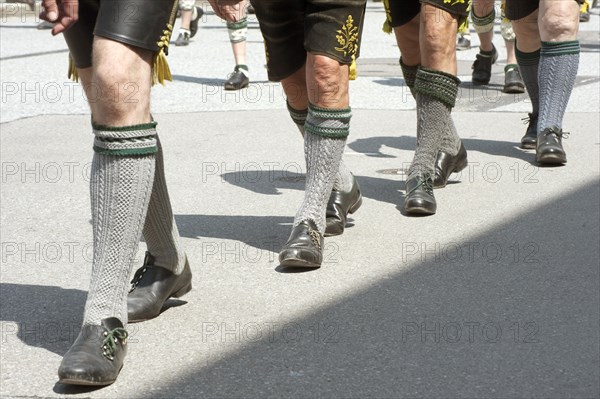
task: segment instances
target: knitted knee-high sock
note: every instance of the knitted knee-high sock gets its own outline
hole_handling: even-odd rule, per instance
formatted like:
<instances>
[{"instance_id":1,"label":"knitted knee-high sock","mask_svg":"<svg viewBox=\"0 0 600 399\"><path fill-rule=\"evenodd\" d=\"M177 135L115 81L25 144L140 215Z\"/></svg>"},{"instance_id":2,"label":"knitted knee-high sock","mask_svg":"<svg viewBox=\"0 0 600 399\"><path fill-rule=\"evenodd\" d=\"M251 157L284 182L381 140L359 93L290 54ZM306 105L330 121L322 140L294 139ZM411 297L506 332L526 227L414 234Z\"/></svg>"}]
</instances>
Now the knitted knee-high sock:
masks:
<instances>
[{"instance_id":1,"label":"knitted knee-high sock","mask_svg":"<svg viewBox=\"0 0 600 399\"><path fill-rule=\"evenodd\" d=\"M538 134L548 127L555 126L561 129L564 115L571 93L575 83L579 62L579 56L580 48L579 43L576 39L575 41L559 42L542 42L539 72L540 104L538 127Z\"/></svg>"},{"instance_id":2,"label":"knitted knee-high sock","mask_svg":"<svg viewBox=\"0 0 600 399\"><path fill-rule=\"evenodd\" d=\"M416 100L416 96L414 91L414 87L418 70L420 65L411 66L405 65L401 57L399 61L401 67L406 85L410 90L412 95Z\"/></svg>"},{"instance_id":3,"label":"knitted knee-high sock","mask_svg":"<svg viewBox=\"0 0 600 399\"><path fill-rule=\"evenodd\" d=\"M540 50L529 53L522 52L517 48L518 42L515 48L515 53L520 72L528 92L532 106L532 115L537 118L539 111L539 97L538 74L540 55Z\"/></svg>"},{"instance_id":4,"label":"knitted knee-high sock","mask_svg":"<svg viewBox=\"0 0 600 399\"><path fill-rule=\"evenodd\" d=\"M435 159L439 150L455 155L460 150L460 139L457 134L451 116L451 111L454 106L460 81L454 75L421 67L418 72L415 84L415 91L417 95L417 146L412 164L409 169L409 176L421 173L429 173L433 175Z\"/></svg>"},{"instance_id":5,"label":"knitted knee-high sock","mask_svg":"<svg viewBox=\"0 0 600 399\"><path fill-rule=\"evenodd\" d=\"M129 286L128 281L140 238L152 189L155 165L156 143L154 122L147 124L123 127L94 126L95 142L90 185L94 246L94 251L91 282L84 314L84 325L99 325L102 319L109 317L117 317L125 324L127 320L127 295Z\"/></svg>"},{"instance_id":6,"label":"knitted knee-high sock","mask_svg":"<svg viewBox=\"0 0 600 399\"><path fill-rule=\"evenodd\" d=\"M334 181L333 189L338 191L347 192L352 189L353 180L353 176L349 168L347 167L342 159L340 162L339 168ZM297 126L301 134L304 136L304 126L307 118L308 110L297 110L293 108L287 103L288 110L292 119Z\"/></svg>"},{"instance_id":7,"label":"knitted knee-high sock","mask_svg":"<svg viewBox=\"0 0 600 399\"><path fill-rule=\"evenodd\" d=\"M309 105L308 114L305 126L305 133L304 137L306 162L307 166L305 194L303 202L295 217L294 226L305 220L310 220L314 221L320 233L324 233L326 225L325 213L327 202L330 196L334 181L344 150L347 137L349 133L349 124L351 117L351 109L326 109Z\"/></svg>"},{"instance_id":8,"label":"knitted knee-high sock","mask_svg":"<svg viewBox=\"0 0 600 399\"><path fill-rule=\"evenodd\" d=\"M171 206L165 178L162 146L157 136L157 145L158 151L156 155L156 168L154 176L154 181L146 218L143 230L143 235L147 245L148 251L151 253L155 260L154 264L168 269L176 274L181 274L185 265L185 253L181 245L178 229L174 219Z\"/></svg>"}]
</instances>

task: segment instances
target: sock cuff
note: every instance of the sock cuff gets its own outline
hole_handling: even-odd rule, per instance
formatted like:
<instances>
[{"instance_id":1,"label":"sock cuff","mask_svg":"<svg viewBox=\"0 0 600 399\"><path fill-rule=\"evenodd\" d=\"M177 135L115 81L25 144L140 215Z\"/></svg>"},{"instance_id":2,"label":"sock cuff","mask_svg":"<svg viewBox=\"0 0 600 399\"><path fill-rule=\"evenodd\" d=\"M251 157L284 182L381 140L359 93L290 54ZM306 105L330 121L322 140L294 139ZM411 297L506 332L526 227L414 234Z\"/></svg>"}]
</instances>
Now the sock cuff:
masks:
<instances>
[{"instance_id":1,"label":"sock cuff","mask_svg":"<svg viewBox=\"0 0 600 399\"><path fill-rule=\"evenodd\" d=\"M410 88L414 87L415 82L418 70L420 66L421 65L410 66L406 65L400 57L399 62L399 63L401 67L406 85Z\"/></svg>"},{"instance_id":2,"label":"sock cuff","mask_svg":"<svg viewBox=\"0 0 600 399\"><path fill-rule=\"evenodd\" d=\"M247 18L244 18L236 22L231 22L227 21L226 24L227 28L231 30L235 30L247 28Z\"/></svg>"},{"instance_id":3,"label":"sock cuff","mask_svg":"<svg viewBox=\"0 0 600 399\"><path fill-rule=\"evenodd\" d=\"M237 65L236 65L235 69L237 70L242 69L246 71L247 73L249 70L249 69L247 65L245 64L239 64Z\"/></svg>"},{"instance_id":4,"label":"sock cuff","mask_svg":"<svg viewBox=\"0 0 600 399\"><path fill-rule=\"evenodd\" d=\"M479 54L480 55L484 57L490 58L494 56L494 53L498 52L492 42L492 50L486 51L480 49Z\"/></svg>"},{"instance_id":5,"label":"sock cuff","mask_svg":"<svg viewBox=\"0 0 600 399\"><path fill-rule=\"evenodd\" d=\"M454 107L455 105L460 80L454 75L444 72L421 67L418 72L415 84L415 91L416 93L428 95L438 99L450 107Z\"/></svg>"},{"instance_id":6,"label":"sock cuff","mask_svg":"<svg viewBox=\"0 0 600 399\"><path fill-rule=\"evenodd\" d=\"M573 41L555 42L546 42L542 41L541 46L540 55L547 57L558 56L562 55L579 54L580 52L580 45L578 39Z\"/></svg>"},{"instance_id":7,"label":"sock cuff","mask_svg":"<svg viewBox=\"0 0 600 399\"><path fill-rule=\"evenodd\" d=\"M518 70L518 64L508 64L504 67L504 71L505 73L509 71L510 70L514 70L514 69Z\"/></svg>"},{"instance_id":8,"label":"sock cuff","mask_svg":"<svg viewBox=\"0 0 600 399\"><path fill-rule=\"evenodd\" d=\"M519 65L526 66L538 65L540 57L540 49L533 52L521 52L515 45L515 54Z\"/></svg>"},{"instance_id":9,"label":"sock cuff","mask_svg":"<svg viewBox=\"0 0 600 399\"><path fill-rule=\"evenodd\" d=\"M301 125L303 126L307 118L308 110L309 109L299 110L298 110L290 106L289 102L286 101L287 108L290 115L292 119L297 125Z\"/></svg>"},{"instance_id":10,"label":"sock cuff","mask_svg":"<svg viewBox=\"0 0 600 399\"><path fill-rule=\"evenodd\" d=\"M484 33L492 31L494 26L494 22L496 17L495 7L487 15L480 17L476 15L473 8L471 10L471 16L474 28L477 33Z\"/></svg>"},{"instance_id":11,"label":"sock cuff","mask_svg":"<svg viewBox=\"0 0 600 399\"><path fill-rule=\"evenodd\" d=\"M156 154L158 150L156 128L156 122L149 122L151 123L119 127L114 127L99 125L92 123L93 133L95 136L93 148L96 153L107 155L122 156Z\"/></svg>"},{"instance_id":12,"label":"sock cuff","mask_svg":"<svg viewBox=\"0 0 600 399\"><path fill-rule=\"evenodd\" d=\"M306 121L304 127L307 132L324 137L338 139L345 139L349 134L349 125L352 114L350 108L340 109L331 109L318 107L309 103Z\"/></svg>"}]
</instances>

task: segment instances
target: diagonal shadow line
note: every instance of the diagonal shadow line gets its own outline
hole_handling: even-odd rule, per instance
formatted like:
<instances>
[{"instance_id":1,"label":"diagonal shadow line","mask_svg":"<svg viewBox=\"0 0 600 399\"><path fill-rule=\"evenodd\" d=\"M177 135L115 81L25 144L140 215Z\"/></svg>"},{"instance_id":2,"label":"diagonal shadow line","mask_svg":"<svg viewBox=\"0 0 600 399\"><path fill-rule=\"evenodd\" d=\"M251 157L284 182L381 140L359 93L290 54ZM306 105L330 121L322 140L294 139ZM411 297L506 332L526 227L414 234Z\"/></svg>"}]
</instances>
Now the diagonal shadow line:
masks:
<instances>
[{"instance_id":1,"label":"diagonal shadow line","mask_svg":"<svg viewBox=\"0 0 600 399\"><path fill-rule=\"evenodd\" d=\"M522 398L598 397L600 390L599 282L600 198L598 179L594 180L503 221L481 233L452 243L410 243L410 232L406 232L401 242L390 243L398 258L399 271L382 276L292 320L278 320L280 326L293 326L291 335L283 328L270 335L244 335L244 325L236 336L228 324L228 334L217 330L205 336L204 327L193 330L203 336L200 345L212 347L229 342L229 349L215 361L198 360L196 368L188 369L177 378L169 377L169 382L149 378L135 397L150 398L154 389L161 389L161 397L184 398L201 396L210 397L417 397ZM479 250L455 255L454 248L466 243ZM419 253L403 250L420 244L428 245ZM282 275L282 283L294 284L293 275ZM482 249L496 247L495 255ZM435 250L437 244L453 250ZM325 267L344 267L340 263ZM455 232L461 235L460 222Z\"/></svg>"},{"instance_id":2,"label":"diagonal shadow line","mask_svg":"<svg viewBox=\"0 0 600 399\"><path fill-rule=\"evenodd\" d=\"M0 61L4 61L16 59L27 58L41 56L48 55L52 54L65 53L69 51L68 49L62 49L60 50L56 50L40 52L25 54L11 56L0 58Z\"/></svg>"}]
</instances>

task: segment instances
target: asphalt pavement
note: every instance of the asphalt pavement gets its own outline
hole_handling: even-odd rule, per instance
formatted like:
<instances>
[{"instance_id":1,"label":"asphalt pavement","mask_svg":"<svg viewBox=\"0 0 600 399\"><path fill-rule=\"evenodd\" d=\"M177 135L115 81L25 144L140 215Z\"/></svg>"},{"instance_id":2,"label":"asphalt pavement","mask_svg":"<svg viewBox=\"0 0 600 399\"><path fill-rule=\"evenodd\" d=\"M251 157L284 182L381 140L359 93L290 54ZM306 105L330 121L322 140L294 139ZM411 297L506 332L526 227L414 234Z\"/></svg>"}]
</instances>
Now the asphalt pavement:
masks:
<instances>
[{"instance_id":1,"label":"asphalt pavement","mask_svg":"<svg viewBox=\"0 0 600 399\"><path fill-rule=\"evenodd\" d=\"M461 91L453 116L469 155L469 167L436 192L438 213L430 217L409 217L402 210L405 174L415 149L415 104L401 76L394 39L380 30L385 15L381 3L368 3L357 81L351 83L352 124L344 159L358 179L365 200L342 236L326 238L324 266L311 272L291 272L278 266L277 253L289 235L294 214L302 199L305 170L301 137L287 114L281 86L267 81L263 44L256 20L251 15L247 49L252 85L239 92L225 92L221 86L234 65L225 24L207 9L198 34L187 47L171 46L169 60L175 81L153 90L152 106L165 152L166 172L176 220L192 267L193 291L178 300L170 300L164 313L154 320L130 325L129 353L116 384L100 389L72 388L57 383L57 367L78 333L91 272L91 235L89 192L92 140L89 112L80 87L66 80L67 52L63 39L37 29L35 15L4 3L0 24L0 74L2 87L0 121L1 192L0 343L0 397L5 398L71 397L107 398L292 397L357 398L596 398L600 396L600 75L600 18L595 8L588 23L581 24L581 65L564 123L568 163L561 167L538 167L532 151L518 148L526 127L522 120L531 109L527 96L501 93L506 56L499 33L494 41L501 54L488 87L472 86L470 74L477 48L457 53ZM145 246L142 242L138 256L141 265Z\"/></svg>"}]
</instances>

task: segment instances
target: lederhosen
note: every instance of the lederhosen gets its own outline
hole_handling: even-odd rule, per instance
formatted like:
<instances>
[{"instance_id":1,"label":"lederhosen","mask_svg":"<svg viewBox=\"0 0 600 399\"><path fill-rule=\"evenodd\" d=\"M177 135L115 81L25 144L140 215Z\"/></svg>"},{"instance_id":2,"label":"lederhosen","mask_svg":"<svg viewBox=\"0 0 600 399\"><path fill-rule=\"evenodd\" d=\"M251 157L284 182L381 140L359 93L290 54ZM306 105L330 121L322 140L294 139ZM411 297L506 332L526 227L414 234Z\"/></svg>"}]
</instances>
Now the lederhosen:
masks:
<instances>
[{"instance_id":1,"label":"lederhosen","mask_svg":"<svg viewBox=\"0 0 600 399\"><path fill-rule=\"evenodd\" d=\"M257 17L264 40L269 80L274 81L279 81L289 76L301 68L306 62L307 52L324 55L349 66L359 55L360 41L362 30L366 0L251 0Z\"/></svg>"}]
</instances>

